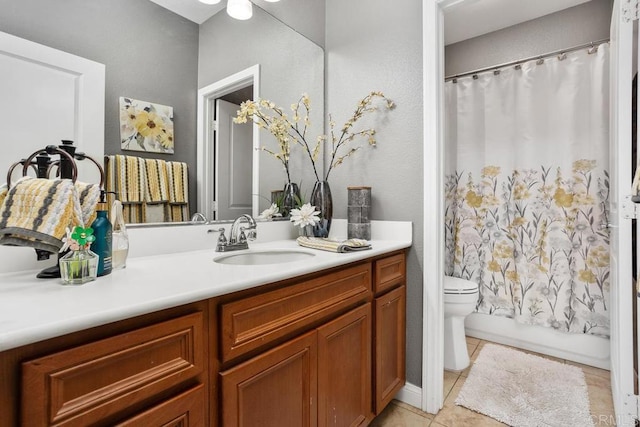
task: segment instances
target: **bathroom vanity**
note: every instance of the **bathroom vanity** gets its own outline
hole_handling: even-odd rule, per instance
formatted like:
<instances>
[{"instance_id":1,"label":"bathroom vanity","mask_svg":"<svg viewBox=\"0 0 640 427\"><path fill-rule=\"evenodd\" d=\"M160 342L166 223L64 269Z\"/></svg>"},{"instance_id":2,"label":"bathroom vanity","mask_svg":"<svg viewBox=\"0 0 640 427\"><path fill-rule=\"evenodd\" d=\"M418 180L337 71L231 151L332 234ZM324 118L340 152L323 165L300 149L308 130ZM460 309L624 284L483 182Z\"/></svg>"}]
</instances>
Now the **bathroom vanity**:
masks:
<instances>
[{"instance_id":1,"label":"bathroom vanity","mask_svg":"<svg viewBox=\"0 0 640 427\"><path fill-rule=\"evenodd\" d=\"M263 265L226 265L215 262L216 252L206 250L132 258L125 268L81 287L65 287L58 283L37 281L29 273L0 274L2 312L0 326L0 425L122 425L285 426L366 425L385 407L405 382L405 332L406 250L411 240L372 240L373 250L347 254L313 251L313 260ZM293 240L255 244L251 250L299 249Z\"/></svg>"}]
</instances>

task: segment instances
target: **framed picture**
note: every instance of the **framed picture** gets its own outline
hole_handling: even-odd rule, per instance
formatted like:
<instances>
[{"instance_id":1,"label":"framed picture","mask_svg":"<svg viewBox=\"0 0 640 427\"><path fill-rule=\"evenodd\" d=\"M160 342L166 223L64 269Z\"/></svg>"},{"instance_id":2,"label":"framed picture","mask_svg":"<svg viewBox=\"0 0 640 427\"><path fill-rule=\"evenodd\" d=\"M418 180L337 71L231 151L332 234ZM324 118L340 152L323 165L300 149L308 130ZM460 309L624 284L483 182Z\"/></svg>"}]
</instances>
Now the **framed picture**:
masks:
<instances>
[{"instance_id":1,"label":"framed picture","mask_svg":"<svg viewBox=\"0 0 640 427\"><path fill-rule=\"evenodd\" d=\"M141 151L156 153L174 154L174 140L173 107L133 99L125 97L119 97L120 113L120 124L121 146L122 150Z\"/></svg>"}]
</instances>

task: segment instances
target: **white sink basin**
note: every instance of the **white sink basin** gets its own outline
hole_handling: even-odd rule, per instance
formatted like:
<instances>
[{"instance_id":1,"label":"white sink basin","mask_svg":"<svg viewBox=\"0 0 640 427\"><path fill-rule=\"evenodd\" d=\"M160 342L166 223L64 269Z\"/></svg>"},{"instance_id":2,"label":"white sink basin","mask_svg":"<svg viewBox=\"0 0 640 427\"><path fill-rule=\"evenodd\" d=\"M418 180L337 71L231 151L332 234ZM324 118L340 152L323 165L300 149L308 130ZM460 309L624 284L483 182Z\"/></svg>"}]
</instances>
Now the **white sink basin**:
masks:
<instances>
[{"instance_id":1,"label":"white sink basin","mask_svg":"<svg viewBox=\"0 0 640 427\"><path fill-rule=\"evenodd\" d=\"M233 253L226 255L222 255L214 258L214 262L231 265L261 265L285 263L312 259L316 254L305 251L293 250L265 250L263 251L253 251L237 253Z\"/></svg>"}]
</instances>

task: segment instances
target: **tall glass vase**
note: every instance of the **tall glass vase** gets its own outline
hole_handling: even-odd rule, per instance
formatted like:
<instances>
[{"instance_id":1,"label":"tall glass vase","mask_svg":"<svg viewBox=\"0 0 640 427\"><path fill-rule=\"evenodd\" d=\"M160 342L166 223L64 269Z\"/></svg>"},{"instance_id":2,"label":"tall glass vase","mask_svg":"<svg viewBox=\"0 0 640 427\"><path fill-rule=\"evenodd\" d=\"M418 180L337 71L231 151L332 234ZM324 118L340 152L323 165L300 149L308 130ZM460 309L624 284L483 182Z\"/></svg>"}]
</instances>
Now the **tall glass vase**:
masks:
<instances>
[{"instance_id":1,"label":"tall glass vase","mask_svg":"<svg viewBox=\"0 0 640 427\"><path fill-rule=\"evenodd\" d=\"M284 189L283 201L282 208L282 213L281 211L283 217L288 217L290 213L291 209L296 208L297 204L301 197L299 188L296 183L286 183Z\"/></svg>"},{"instance_id":2,"label":"tall glass vase","mask_svg":"<svg viewBox=\"0 0 640 427\"><path fill-rule=\"evenodd\" d=\"M320 220L314 227L314 237L328 237L331 225L333 210L333 202L330 187L328 181L316 181L313 188L311 195L310 203L320 212L319 216Z\"/></svg>"}]
</instances>

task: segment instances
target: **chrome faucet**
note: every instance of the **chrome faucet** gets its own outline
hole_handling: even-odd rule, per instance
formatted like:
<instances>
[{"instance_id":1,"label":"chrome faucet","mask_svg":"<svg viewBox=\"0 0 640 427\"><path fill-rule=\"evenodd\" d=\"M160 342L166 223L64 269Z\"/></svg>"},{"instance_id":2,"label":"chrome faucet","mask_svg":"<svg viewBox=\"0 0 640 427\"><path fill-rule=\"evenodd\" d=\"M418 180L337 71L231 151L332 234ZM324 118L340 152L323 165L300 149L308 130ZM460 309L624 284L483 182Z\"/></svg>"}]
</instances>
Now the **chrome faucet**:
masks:
<instances>
[{"instance_id":1,"label":"chrome faucet","mask_svg":"<svg viewBox=\"0 0 640 427\"><path fill-rule=\"evenodd\" d=\"M221 252L245 249L248 249L248 240L255 240L257 236L257 225L253 217L247 214L243 214L234 221L231 227L230 233L228 241L224 235L224 229L217 230L220 234L216 248L216 252ZM239 225L244 222L248 223L247 227Z\"/></svg>"},{"instance_id":2,"label":"chrome faucet","mask_svg":"<svg viewBox=\"0 0 640 427\"><path fill-rule=\"evenodd\" d=\"M191 222L194 223L200 224L204 223L205 224L207 223L207 219L205 215L199 212L195 212L191 218Z\"/></svg>"}]
</instances>

